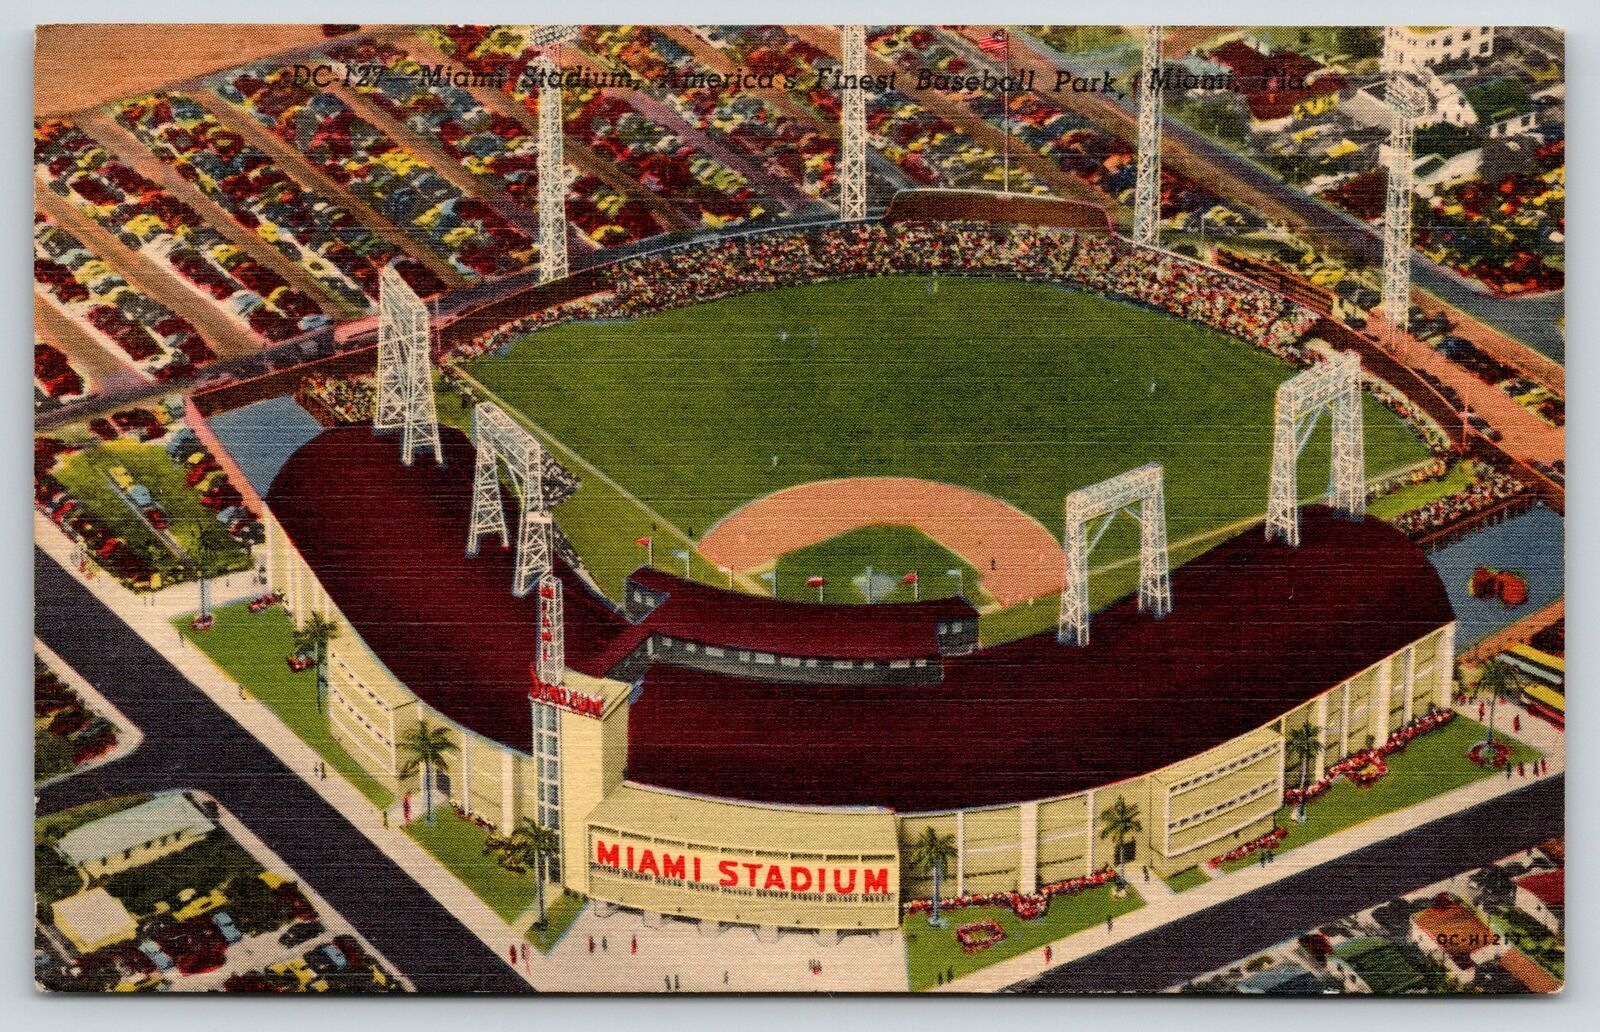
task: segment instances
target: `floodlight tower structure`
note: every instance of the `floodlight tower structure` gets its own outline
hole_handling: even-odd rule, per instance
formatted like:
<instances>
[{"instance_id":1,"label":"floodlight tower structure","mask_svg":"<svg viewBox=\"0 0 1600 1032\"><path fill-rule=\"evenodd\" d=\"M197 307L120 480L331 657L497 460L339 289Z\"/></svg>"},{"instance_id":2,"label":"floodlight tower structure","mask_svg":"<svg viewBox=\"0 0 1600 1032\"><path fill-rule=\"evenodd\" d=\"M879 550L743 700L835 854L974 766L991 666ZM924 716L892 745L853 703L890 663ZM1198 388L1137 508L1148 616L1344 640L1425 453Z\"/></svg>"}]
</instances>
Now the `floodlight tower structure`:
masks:
<instances>
[{"instance_id":1,"label":"floodlight tower structure","mask_svg":"<svg viewBox=\"0 0 1600 1032\"><path fill-rule=\"evenodd\" d=\"M1366 490L1362 407L1359 358L1354 352L1342 352L1282 383L1277 391L1275 407L1275 431L1265 534L1268 540L1281 539L1293 547L1300 544L1299 511L1297 493L1298 459L1324 411L1332 410L1332 454L1330 472L1330 507L1358 521L1364 515Z\"/></svg>"},{"instance_id":2,"label":"floodlight tower structure","mask_svg":"<svg viewBox=\"0 0 1600 1032\"><path fill-rule=\"evenodd\" d=\"M1133 236L1134 242L1140 246L1155 247L1159 245L1161 186L1162 108L1161 98L1162 46L1162 26L1146 26L1142 66L1144 78L1140 84L1137 167Z\"/></svg>"},{"instance_id":3,"label":"floodlight tower structure","mask_svg":"<svg viewBox=\"0 0 1600 1032\"><path fill-rule=\"evenodd\" d=\"M1168 614L1172 608L1163 483L1163 466L1153 462L1076 491L1066 496L1064 541L1065 575L1058 628L1058 642L1085 647L1089 642L1088 560L1091 552L1118 515L1125 513L1140 523L1140 557L1139 610L1150 612L1157 620ZM1103 520L1090 539L1088 523L1103 516Z\"/></svg>"},{"instance_id":4,"label":"floodlight tower structure","mask_svg":"<svg viewBox=\"0 0 1600 1032\"><path fill-rule=\"evenodd\" d=\"M866 219L867 189L866 93L860 86L866 74L865 25L851 24L840 28L844 78L841 100L841 161L839 173L841 219L847 223Z\"/></svg>"},{"instance_id":5,"label":"floodlight tower structure","mask_svg":"<svg viewBox=\"0 0 1600 1032\"><path fill-rule=\"evenodd\" d=\"M373 425L375 432L401 430L401 461L410 466L418 449L431 446L436 462L443 463L431 369L431 338L428 308L391 264L381 272L380 283L377 370L377 393Z\"/></svg>"},{"instance_id":6,"label":"floodlight tower structure","mask_svg":"<svg viewBox=\"0 0 1600 1032\"><path fill-rule=\"evenodd\" d=\"M513 595L523 597L551 570L554 547L554 528L544 485L544 452L540 441L492 402L481 402L473 409L472 428L476 453L472 511L466 553L470 557L477 555L483 534L498 533L502 548L509 544L498 471L503 464L520 500L513 586Z\"/></svg>"},{"instance_id":7,"label":"floodlight tower structure","mask_svg":"<svg viewBox=\"0 0 1600 1032\"><path fill-rule=\"evenodd\" d=\"M562 582L552 573L547 571L539 580L539 647L537 655L536 675L541 683L551 686L561 686L564 679L564 607Z\"/></svg>"},{"instance_id":8,"label":"floodlight tower structure","mask_svg":"<svg viewBox=\"0 0 1600 1032\"><path fill-rule=\"evenodd\" d=\"M1410 305L1411 217L1412 211L1414 134L1416 119L1426 105L1425 92L1391 32L1386 38L1382 64L1385 75L1386 100L1390 110L1390 134L1386 152L1386 194L1383 233L1383 313L1398 340L1408 332Z\"/></svg>"},{"instance_id":9,"label":"floodlight tower structure","mask_svg":"<svg viewBox=\"0 0 1600 1032\"><path fill-rule=\"evenodd\" d=\"M568 273L567 226L565 207L565 176L563 106L559 69L548 57L540 56L531 64L542 73L538 109L538 219L540 250L540 283L565 277Z\"/></svg>"}]
</instances>

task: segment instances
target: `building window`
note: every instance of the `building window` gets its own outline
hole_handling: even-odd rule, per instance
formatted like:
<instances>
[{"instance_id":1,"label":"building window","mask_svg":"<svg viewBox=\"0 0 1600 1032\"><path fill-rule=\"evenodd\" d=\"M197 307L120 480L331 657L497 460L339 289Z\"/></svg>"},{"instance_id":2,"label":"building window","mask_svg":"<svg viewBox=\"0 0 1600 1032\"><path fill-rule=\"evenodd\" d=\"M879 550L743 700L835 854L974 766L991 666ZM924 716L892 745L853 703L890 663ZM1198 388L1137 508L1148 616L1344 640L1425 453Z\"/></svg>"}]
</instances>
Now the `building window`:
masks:
<instances>
[{"instance_id":1,"label":"building window","mask_svg":"<svg viewBox=\"0 0 1600 1032\"><path fill-rule=\"evenodd\" d=\"M543 827L559 833L561 807L559 773L559 753L560 749L559 714L554 706L536 701L533 705L535 770L537 785L537 803L535 819ZM547 858L549 876L554 879L560 878L558 854Z\"/></svg>"}]
</instances>

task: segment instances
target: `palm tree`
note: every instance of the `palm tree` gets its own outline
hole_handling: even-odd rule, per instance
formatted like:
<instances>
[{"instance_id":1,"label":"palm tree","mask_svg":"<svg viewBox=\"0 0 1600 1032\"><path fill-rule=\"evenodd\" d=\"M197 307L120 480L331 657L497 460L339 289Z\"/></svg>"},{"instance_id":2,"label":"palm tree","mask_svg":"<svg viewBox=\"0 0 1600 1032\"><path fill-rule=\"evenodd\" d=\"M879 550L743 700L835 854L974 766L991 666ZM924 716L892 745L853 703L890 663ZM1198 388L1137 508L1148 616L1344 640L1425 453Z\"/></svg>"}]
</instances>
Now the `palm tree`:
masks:
<instances>
[{"instance_id":1,"label":"palm tree","mask_svg":"<svg viewBox=\"0 0 1600 1032\"><path fill-rule=\"evenodd\" d=\"M948 864L958 858L954 836L950 834L941 835L932 827L927 827L919 838L906 846L908 862L913 869L930 873L933 880L932 910L928 921L931 927L943 927L946 922L939 915L942 879Z\"/></svg>"},{"instance_id":2,"label":"palm tree","mask_svg":"<svg viewBox=\"0 0 1600 1032\"><path fill-rule=\"evenodd\" d=\"M425 818L428 824L433 824L432 791L435 771L449 771L447 754L456 751L456 746L449 740L447 728L439 727L430 727L425 720L420 722L402 734L399 743L399 749L406 757L400 772L402 778L408 778L420 768L424 774L422 780L425 798Z\"/></svg>"},{"instance_id":3,"label":"palm tree","mask_svg":"<svg viewBox=\"0 0 1600 1032\"><path fill-rule=\"evenodd\" d=\"M1306 818L1306 793L1309 783L1309 764L1321 754L1323 747L1320 737L1320 729L1308 722L1292 731L1285 739L1285 753L1287 761L1291 764L1298 762L1301 766L1300 793L1295 819L1300 822L1304 822Z\"/></svg>"},{"instance_id":4,"label":"palm tree","mask_svg":"<svg viewBox=\"0 0 1600 1032\"><path fill-rule=\"evenodd\" d=\"M1520 698L1527 682L1525 675L1519 670L1499 660L1492 660L1483 666L1481 675L1474 688L1474 697L1487 697L1489 701L1489 718L1486 745L1492 746L1494 742L1495 711L1498 701L1513 701Z\"/></svg>"},{"instance_id":5,"label":"palm tree","mask_svg":"<svg viewBox=\"0 0 1600 1032\"><path fill-rule=\"evenodd\" d=\"M318 712L323 710L327 684L327 646L340 635L339 624L314 611L295 633L296 651L312 650L316 661L316 700Z\"/></svg>"},{"instance_id":6,"label":"palm tree","mask_svg":"<svg viewBox=\"0 0 1600 1032\"><path fill-rule=\"evenodd\" d=\"M1124 844L1126 839L1143 831L1142 823L1138 820L1140 813L1137 805L1130 804L1119 794L1114 804L1101 812L1100 817L1102 824L1100 839L1114 839L1116 846L1115 859L1118 866L1118 881L1125 881L1121 868L1124 862Z\"/></svg>"},{"instance_id":7,"label":"palm tree","mask_svg":"<svg viewBox=\"0 0 1600 1032\"><path fill-rule=\"evenodd\" d=\"M538 926L543 928L547 922L544 886L548 861L559 849L559 837L552 831L531 818L524 817L510 834L493 833L488 836L484 849L484 855L496 855L501 865L513 873L522 874L532 870L535 875L539 915Z\"/></svg>"}]
</instances>

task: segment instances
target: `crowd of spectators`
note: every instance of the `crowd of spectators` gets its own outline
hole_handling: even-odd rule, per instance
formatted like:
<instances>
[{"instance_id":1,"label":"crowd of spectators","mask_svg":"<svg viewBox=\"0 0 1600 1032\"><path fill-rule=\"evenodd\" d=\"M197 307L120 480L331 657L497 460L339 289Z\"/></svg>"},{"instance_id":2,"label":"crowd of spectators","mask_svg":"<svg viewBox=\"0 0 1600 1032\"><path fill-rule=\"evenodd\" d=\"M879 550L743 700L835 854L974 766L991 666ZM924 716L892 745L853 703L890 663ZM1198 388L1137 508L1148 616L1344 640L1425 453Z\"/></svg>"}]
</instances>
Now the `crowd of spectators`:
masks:
<instances>
[{"instance_id":1,"label":"crowd of spectators","mask_svg":"<svg viewBox=\"0 0 1600 1032\"><path fill-rule=\"evenodd\" d=\"M130 167L112 158L106 149L69 120L41 118L34 126L34 163L47 186L128 247L166 265L201 293L208 294L229 317L269 342L283 341L330 322L316 302L213 228L195 210Z\"/></svg>"},{"instance_id":2,"label":"crowd of spectators","mask_svg":"<svg viewBox=\"0 0 1600 1032\"><path fill-rule=\"evenodd\" d=\"M314 373L303 378L294 392L295 400L325 427L370 421L373 417L376 393L374 376L369 375L331 376L321 373Z\"/></svg>"},{"instance_id":3,"label":"crowd of spectators","mask_svg":"<svg viewBox=\"0 0 1600 1032\"><path fill-rule=\"evenodd\" d=\"M1403 514L1393 521L1394 526L1414 539L1424 537L1446 529L1500 507L1508 500L1519 496L1530 490L1525 482L1509 474L1496 470L1485 470L1472 483L1458 491Z\"/></svg>"},{"instance_id":4,"label":"crowd of spectators","mask_svg":"<svg viewBox=\"0 0 1600 1032\"><path fill-rule=\"evenodd\" d=\"M116 120L161 160L226 211L241 225L301 267L324 291L359 312L377 299L380 271L400 254L400 250L367 228L355 214L291 176L281 164L222 123L194 97L175 93L156 93L124 101L116 106ZM400 271L422 296L437 295L446 287L430 270L408 257L400 257Z\"/></svg>"}]
</instances>

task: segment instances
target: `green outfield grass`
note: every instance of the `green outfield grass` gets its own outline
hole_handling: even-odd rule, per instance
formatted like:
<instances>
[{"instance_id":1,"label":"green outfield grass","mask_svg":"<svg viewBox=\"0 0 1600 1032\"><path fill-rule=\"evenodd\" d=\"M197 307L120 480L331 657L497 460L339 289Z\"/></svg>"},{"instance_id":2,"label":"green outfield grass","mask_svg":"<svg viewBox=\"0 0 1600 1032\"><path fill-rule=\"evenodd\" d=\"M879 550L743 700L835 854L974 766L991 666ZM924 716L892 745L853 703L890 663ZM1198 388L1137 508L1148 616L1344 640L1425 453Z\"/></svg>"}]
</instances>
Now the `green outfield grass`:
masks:
<instances>
[{"instance_id":1,"label":"green outfield grass","mask_svg":"<svg viewBox=\"0 0 1600 1032\"><path fill-rule=\"evenodd\" d=\"M873 602L911 602L919 591L923 600L957 595L959 586L979 607L990 600L979 584L979 574L970 565L917 529L880 524L845 533L780 557L777 566L779 597L815 601L818 591L805 585L809 577L825 577L824 601L862 603L868 600L855 578L863 578L868 565L875 570L875 583L890 578L893 583L874 587ZM919 575L917 590L902 580L913 571ZM953 569L962 571L959 578L946 572Z\"/></svg>"},{"instance_id":2,"label":"green outfield grass","mask_svg":"<svg viewBox=\"0 0 1600 1032\"><path fill-rule=\"evenodd\" d=\"M1151 460L1165 463L1169 535L1175 542L1265 511L1274 391L1295 369L1235 339L1143 308L1042 285L948 278L892 277L805 286L728 299L626 322L564 325L520 340L504 354L473 362L467 371L495 395L615 481L617 490L579 469L585 487L555 515L607 591L617 591L621 573L644 558L632 543L654 524L629 494L695 539L737 506L783 488L827 478L893 474L951 483L996 495L1059 532L1064 493ZM1374 474L1426 458L1423 444L1392 414L1368 398L1366 456ZM1303 453L1302 495L1311 499L1327 490L1328 440L1319 434ZM1112 529L1095 553L1096 566L1134 554L1137 535L1130 522ZM657 561L670 568L660 543L672 535L657 526ZM697 575L715 581L720 571L697 561Z\"/></svg>"}]
</instances>

